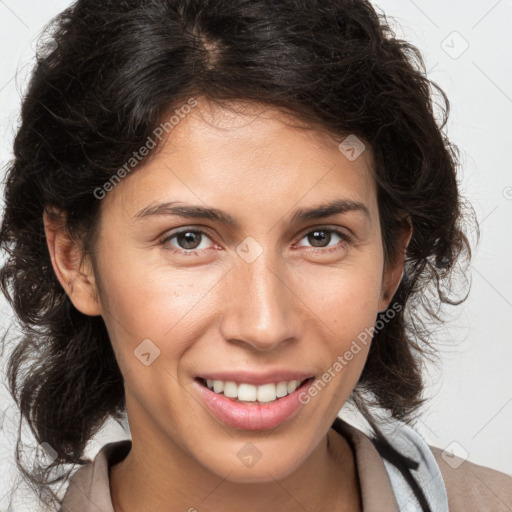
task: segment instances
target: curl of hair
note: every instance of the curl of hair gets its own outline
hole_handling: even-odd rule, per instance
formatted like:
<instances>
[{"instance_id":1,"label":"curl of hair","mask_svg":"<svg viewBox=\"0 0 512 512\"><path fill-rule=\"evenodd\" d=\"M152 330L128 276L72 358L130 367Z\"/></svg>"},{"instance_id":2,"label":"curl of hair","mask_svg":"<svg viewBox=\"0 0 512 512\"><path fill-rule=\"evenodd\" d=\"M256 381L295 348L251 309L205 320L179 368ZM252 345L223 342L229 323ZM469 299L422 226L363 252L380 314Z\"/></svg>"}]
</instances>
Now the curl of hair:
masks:
<instances>
[{"instance_id":1,"label":"curl of hair","mask_svg":"<svg viewBox=\"0 0 512 512\"><path fill-rule=\"evenodd\" d=\"M194 96L225 104L235 100L258 102L290 113L311 126L318 126L341 137L353 133L371 148L386 262L397 256L397 238L405 222L411 222L414 231L406 255L405 274L392 302L402 305L395 318L375 333L366 364L352 397L370 422L369 405L381 406L397 419L408 420L423 403L422 360L433 353L429 341L434 321L440 320L440 303L456 304L449 294L456 263L470 260L470 245L462 227L464 207L457 185L458 152L443 134L450 103L441 89L427 78L422 57L414 46L396 37L387 20L364 0L79 0L54 19L48 29L47 54L38 58L22 103L21 122L14 141L14 157L7 170L5 185L5 210L0 232L0 246L8 255L0 271L0 284L22 327L22 336L9 358L8 382L21 412L39 443L46 442L59 454L44 475L24 472L39 489L56 465L80 462L87 443L109 417L120 418L125 408L123 381L102 317L87 317L76 310L54 274L44 233L43 211L53 206L66 211L66 230L92 256L100 211L95 193L150 136L165 114ZM440 95L439 115L434 111L433 94Z\"/></svg>"}]
</instances>

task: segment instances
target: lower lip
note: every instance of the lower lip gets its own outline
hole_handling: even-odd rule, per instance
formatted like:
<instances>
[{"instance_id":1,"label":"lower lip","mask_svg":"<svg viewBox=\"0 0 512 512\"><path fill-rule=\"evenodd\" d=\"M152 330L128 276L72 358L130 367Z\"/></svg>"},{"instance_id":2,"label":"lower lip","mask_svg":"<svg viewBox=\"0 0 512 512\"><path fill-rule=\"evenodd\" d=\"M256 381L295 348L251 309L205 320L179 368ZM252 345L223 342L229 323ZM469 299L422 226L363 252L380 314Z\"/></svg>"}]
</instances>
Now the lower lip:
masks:
<instances>
[{"instance_id":1,"label":"lower lip","mask_svg":"<svg viewBox=\"0 0 512 512\"><path fill-rule=\"evenodd\" d=\"M216 393L203 385L197 379L193 382L210 411L220 420L224 423L233 427L246 430L263 430L273 428L295 415L299 410L303 404L299 401L299 396L308 389L315 379L311 377L292 393L286 396L269 403L259 404L256 403L252 404L238 402L225 396L221 393Z\"/></svg>"}]
</instances>

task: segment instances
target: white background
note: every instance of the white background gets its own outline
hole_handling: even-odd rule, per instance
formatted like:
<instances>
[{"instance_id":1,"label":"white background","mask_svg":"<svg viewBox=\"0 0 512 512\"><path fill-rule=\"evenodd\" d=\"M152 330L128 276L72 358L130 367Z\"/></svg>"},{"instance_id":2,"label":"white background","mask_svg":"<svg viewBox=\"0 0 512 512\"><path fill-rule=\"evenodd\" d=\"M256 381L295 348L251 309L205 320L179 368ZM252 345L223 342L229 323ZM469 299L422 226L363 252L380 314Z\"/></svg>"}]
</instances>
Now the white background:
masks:
<instances>
[{"instance_id":1,"label":"white background","mask_svg":"<svg viewBox=\"0 0 512 512\"><path fill-rule=\"evenodd\" d=\"M431 398L415 427L430 444L450 450L474 462L512 474L512 341L509 322L512 317L512 180L510 151L512 143L512 0L473 1L459 0L381 0L375 3L389 16L399 35L419 47L423 54L429 77L444 89L451 101L451 114L447 134L460 149L463 157L462 190L475 207L481 226L482 235L472 263L472 291L466 303L453 309L454 317L436 336L442 363L438 368L429 367L429 385L425 394ZM25 80L33 62L34 40L45 23L70 4L64 0L0 0L0 165L4 166L11 156L12 141ZM0 414L0 475L13 475L14 409L4 385L0 387L1 410L9 409L6 415ZM128 436L118 427L109 427L90 444L89 451L91 457L104 442ZM12 321L12 315L2 295L0 299L0 328L2 333ZM8 509L6 481L3 477L0 486L0 512Z\"/></svg>"}]
</instances>

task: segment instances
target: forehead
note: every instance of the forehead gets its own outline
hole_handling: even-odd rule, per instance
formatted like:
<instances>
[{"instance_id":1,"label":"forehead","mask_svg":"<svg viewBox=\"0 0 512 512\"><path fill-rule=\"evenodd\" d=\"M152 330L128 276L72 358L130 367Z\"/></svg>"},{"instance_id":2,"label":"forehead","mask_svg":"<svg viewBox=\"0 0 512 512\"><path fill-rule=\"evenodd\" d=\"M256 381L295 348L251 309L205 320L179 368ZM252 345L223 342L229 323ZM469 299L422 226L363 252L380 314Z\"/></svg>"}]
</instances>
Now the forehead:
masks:
<instances>
[{"instance_id":1,"label":"forehead","mask_svg":"<svg viewBox=\"0 0 512 512\"><path fill-rule=\"evenodd\" d=\"M132 218L144 208L154 203L180 199L184 201L222 207L244 207L252 210L281 213L294 205L311 204L339 198L366 204L370 214L375 215L375 184L372 176L370 152L368 146L353 160L340 144L347 136L335 137L322 128L305 124L292 116L260 104L244 103L233 103L223 106L199 100L196 107L192 109L175 124L146 163L142 162L131 175L125 177L106 198L104 208L122 203L124 213Z\"/></svg>"}]
</instances>

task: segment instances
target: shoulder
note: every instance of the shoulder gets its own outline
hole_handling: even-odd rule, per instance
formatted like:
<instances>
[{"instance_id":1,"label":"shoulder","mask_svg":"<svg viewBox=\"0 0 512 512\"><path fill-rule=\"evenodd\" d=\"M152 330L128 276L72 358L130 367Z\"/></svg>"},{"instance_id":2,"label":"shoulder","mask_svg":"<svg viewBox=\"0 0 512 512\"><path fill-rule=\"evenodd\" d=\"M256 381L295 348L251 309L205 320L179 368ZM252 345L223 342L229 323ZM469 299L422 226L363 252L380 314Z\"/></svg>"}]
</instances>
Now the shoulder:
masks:
<instances>
[{"instance_id":1,"label":"shoulder","mask_svg":"<svg viewBox=\"0 0 512 512\"><path fill-rule=\"evenodd\" d=\"M68 484L60 504L59 512L69 511L78 512L114 512L110 492L109 469L113 465L126 457L131 448L131 438L105 444L98 452L94 458L73 472L69 479Z\"/></svg>"},{"instance_id":2,"label":"shoulder","mask_svg":"<svg viewBox=\"0 0 512 512\"><path fill-rule=\"evenodd\" d=\"M438 447L430 446L432 452L440 469L446 488L450 511L457 512L487 511L500 512L512 512L512 476L490 468L476 464L456 456L449 454Z\"/></svg>"}]
</instances>

